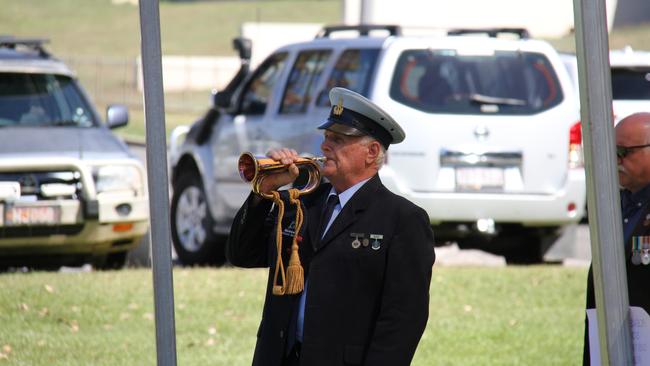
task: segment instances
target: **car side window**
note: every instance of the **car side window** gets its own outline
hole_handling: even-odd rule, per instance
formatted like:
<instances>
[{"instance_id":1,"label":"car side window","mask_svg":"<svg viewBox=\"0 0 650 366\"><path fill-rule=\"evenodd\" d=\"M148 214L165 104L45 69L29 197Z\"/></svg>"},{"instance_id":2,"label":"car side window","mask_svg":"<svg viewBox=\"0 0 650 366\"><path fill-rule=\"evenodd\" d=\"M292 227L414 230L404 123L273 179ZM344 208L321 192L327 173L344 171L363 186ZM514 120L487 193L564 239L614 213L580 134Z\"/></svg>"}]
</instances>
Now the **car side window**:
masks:
<instances>
[{"instance_id":1,"label":"car side window","mask_svg":"<svg viewBox=\"0 0 650 366\"><path fill-rule=\"evenodd\" d=\"M613 99L632 100L650 100L650 67L612 67L611 69L612 91Z\"/></svg>"},{"instance_id":2,"label":"car side window","mask_svg":"<svg viewBox=\"0 0 650 366\"><path fill-rule=\"evenodd\" d=\"M250 115L259 115L264 114L272 93L273 89L281 74L286 62L287 53L279 53L271 56L262 63L255 72L248 84L246 89L243 94L240 111L241 114Z\"/></svg>"},{"instance_id":3,"label":"car side window","mask_svg":"<svg viewBox=\"0 0 650 366\"><path fill-rule=\"evenodd\" d=\"M315 88L319 83L325 65L331 53L329 50L311 50L302 52L297 57L290 74L284 94L280 111L281 114L305 113L312 97Z\"/></svg>"},{"instance_id":4,"label":"car side window","mask_svg":"<svg viewBox=\"0 0 650 366\"><path fill-rule=\"evenodd\" d=\"M326 88L318 95L317 106L324 107L329 107L329 102L328 93L331 88L336 87L344 87L367 97L368 90L370 86L371 77L374 71L379 53L379 49L348 49L342 53L337 61L327 82Z\"/></svg>"}]
</instances>

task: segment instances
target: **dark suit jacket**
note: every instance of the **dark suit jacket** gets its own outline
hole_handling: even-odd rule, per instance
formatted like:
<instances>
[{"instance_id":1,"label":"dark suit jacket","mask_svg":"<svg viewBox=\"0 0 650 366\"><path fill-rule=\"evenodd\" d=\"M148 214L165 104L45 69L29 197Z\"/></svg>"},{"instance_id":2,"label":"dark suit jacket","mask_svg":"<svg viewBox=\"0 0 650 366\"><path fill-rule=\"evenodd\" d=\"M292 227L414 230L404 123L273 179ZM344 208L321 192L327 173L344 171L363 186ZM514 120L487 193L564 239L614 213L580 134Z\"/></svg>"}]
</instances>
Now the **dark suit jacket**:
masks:
<instances>
[{"instance_id":1,"label":"dark suit jacket","mask_svg":"<svg viewBox=\"0 0 650 366\"><path fill-rule=\"evenodd\" d=\"M322 240L318 238L318 222L331 186L323 183L316 192L303 197L306 227L300 247L300 256L309 285L305 307L301 365L318 366L355 365L392 366L409 365L428 320L429 289L432 267L435 259L433 235L428 216L424 210L386 189L376 175L358 190L341 211ZM275 213L268 200L253 207L250 196L235 218L227 248L228 258L233 265L245 267L270 267L265 303L252 365L280 365L285 352L290 321L300 295L276 296L271 294L275 260L274 227ZM355 249L350 245L354 239L350 233L377 234L383 235L380 248L374 251L370 245ZM285 268L288 261L290 236L285 236L283 249Z\"/></svg>"},{"instance_id":2,"label":"dark suit jacket","mask_svg":"<svg viewBox=\"0 0 650 366\"><path fill-rule=\"evenodd\" d=\"M625 243L626 272L628 289L629 305L634 306L643 307L650 315L650 265L634 265L631 261L632 237L637 236L650 236L650 220L645 219L650 213L650 206L647 206L644 210L629 239ZM586 304L586 308L596 308L592 266L590 266L588 277ZM590 363L588 329L587 319L585 321L584 343L583 354L583 365L588 366Z\"/></svg>"}]
</instances>

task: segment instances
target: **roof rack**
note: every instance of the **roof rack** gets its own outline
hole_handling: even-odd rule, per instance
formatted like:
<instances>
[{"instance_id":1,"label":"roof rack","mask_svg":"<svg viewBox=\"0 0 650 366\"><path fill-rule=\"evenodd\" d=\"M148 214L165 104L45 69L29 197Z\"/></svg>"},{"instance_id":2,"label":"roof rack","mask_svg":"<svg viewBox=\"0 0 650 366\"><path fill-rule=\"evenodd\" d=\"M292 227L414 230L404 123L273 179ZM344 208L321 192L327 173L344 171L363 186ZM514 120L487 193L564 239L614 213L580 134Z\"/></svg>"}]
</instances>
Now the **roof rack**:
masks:
<instances>
[{"instance_id":1,"label":"roof rack","mask_svg":"<svg viewBox=\"0 0 650 366\"><path fill-rule=\"evenodd\" d=\"M361 24L363 25L347 25L325 26L316 36L316 38L325 38L330 37L331 34L337 32L352 31L358 31L360 36L368 36L369 32L377 30L383 30L388 31L390 36L400 36L402 33L401 26L395 25Z\"/></svg>"},{"instance_id":2,"label":"roof rack","mask_svg":"<svg viewBox=\"0 0 650 366\"><path fill-rule=\"evenodd\" d=\"M530 38L530 34L527 29L523 28L484 28L468 29L460 28L458 29L452 29L447 32L448 35L456 35L479 34L487 34L489 37L494 38L498 37L501 34L513 34L517 36L521 39L526 39Z\"/></svg>"},{"instance_id":3,"label":"roof rack","mask_svg":"<svg viewBox=\"0 0 650 366\"><path fill-rule=\"evenodd\" d=\"M29 48L38 52L41 57L50 57L50 53L45 50L43 46L45 43L49 43L49 39L31 38L17 38L13 36L0 35L0 48L4 47L5 48L15 49L19 46Z\"/></svg>"}]
</instances>

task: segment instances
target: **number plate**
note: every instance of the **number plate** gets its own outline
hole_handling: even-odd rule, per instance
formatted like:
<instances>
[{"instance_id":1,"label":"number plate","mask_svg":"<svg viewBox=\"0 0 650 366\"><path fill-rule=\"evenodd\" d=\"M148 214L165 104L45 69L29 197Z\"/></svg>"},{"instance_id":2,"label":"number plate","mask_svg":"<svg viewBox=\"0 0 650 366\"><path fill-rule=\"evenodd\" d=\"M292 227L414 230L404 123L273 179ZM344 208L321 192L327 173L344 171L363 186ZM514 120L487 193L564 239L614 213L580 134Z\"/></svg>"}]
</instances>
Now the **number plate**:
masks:
<instances>
[{"instance_id":1,"label":"number plate","mask_svg":"<svg viewBox=\"0 0 650 366\"><path fill-rule=\"evenodd\" d=\"M41 225L50 225L59 223L61 214L60 207L54 206L5 206L4 219L5 226Z\"/></svg>"},{"instance_id":2,"label":"number plate","mask_svg":"<svg viewBox=\"0 0 650 366\"><path fill-rule=\"evenodd\" d=\"M503 189L504 183L504 171L500 168L456 168L456 188L459 190L498 190Z\"/></svg>"}]
</instances>

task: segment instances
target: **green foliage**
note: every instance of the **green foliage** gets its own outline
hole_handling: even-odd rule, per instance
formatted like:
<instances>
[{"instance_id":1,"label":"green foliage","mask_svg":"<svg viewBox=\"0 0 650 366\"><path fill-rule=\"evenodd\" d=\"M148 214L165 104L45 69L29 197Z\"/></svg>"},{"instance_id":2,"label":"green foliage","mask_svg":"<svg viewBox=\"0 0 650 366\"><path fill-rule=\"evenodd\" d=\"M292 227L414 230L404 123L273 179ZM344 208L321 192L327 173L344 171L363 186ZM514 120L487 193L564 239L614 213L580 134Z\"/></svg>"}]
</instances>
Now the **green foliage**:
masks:
<instances>
[{"instance_id":1,"label":"green foliage","mask_svg":"<svg viewBox=\"0 0 650 366\"><path fill-rule=\"evenodd\" d=\"M435 267L431 286L429 322L413 362L413 366L452 365L575 365L581 362L584 315L584 292L587 268L565 268L550 266L487 268ZM152 274L146 270L123 270L110 272L2 274L0 280L0 365L154 365L156 360ZM196 268L174 270L175 322L178 365L215 365L234 366L250 364L262 308L267 270L248 270L232 268L210 269Z\"/></svg>"}]
</instances>

